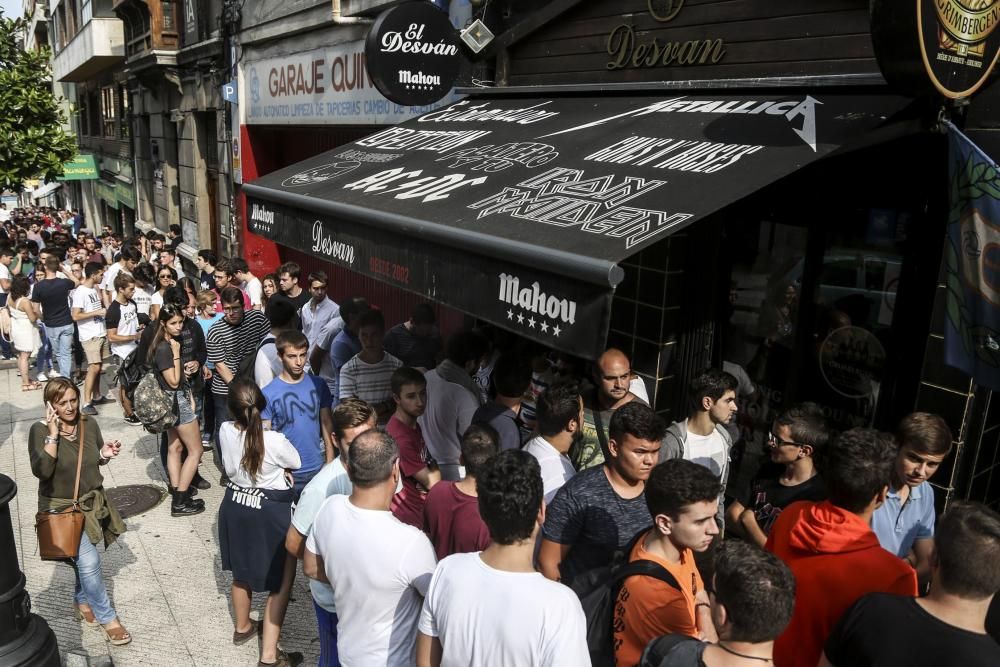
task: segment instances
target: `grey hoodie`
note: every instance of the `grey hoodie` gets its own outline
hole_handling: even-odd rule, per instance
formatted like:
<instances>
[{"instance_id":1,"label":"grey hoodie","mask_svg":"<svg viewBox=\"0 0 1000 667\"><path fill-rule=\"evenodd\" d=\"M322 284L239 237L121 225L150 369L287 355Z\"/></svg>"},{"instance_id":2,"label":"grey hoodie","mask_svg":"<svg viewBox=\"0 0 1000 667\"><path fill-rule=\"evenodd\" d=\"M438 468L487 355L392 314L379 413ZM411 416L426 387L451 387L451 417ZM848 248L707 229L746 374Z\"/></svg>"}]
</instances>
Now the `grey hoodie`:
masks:
<instances>
[{"instance_id":1,"label":"grey hoodie","mask_svg":"<svg viewBox=\"0 0 1000 667\"><path fill-rule=\"evenodd\" d=\"M677 458L691 459L687 444L688 431L686 427L687 419L670 425L662 442L659 457L659 462ZM719 520L724 516L724 498L730 470L731 454L733 443L732 437L724 426L716 424L715 428L722 438L725 446L726 461L721 473L720 479L722 486L719 498Z\"/></svg>"}]
</instances>

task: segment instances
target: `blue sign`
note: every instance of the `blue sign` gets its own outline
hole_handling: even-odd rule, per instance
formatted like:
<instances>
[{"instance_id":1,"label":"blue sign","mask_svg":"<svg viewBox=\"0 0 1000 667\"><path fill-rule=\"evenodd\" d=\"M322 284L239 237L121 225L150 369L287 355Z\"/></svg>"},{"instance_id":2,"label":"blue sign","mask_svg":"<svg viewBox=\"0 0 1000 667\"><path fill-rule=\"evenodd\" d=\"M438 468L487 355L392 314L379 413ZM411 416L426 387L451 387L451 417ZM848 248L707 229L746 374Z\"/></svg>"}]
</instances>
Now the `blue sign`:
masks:
<instances>
[{"instance_id":1,"label":"blue sign","mask_svg":"<svg viewBox=\"0 0 1000 667\"><path fill-rule=\"evenodd\" d=\"M237 83L235 79L222 85L222 96L224 100L233 104L238 104L238 100Z\"/></svg>"},{"instance_id":2,"label":"blue sign","mask_svg":"<svg viewBox=\"0 0 1000 667\"><path fill-rule=\"evenodd\" d=\"M976 383L1000 391L1000 277L996 268L1000 263L1000 168L971 141L954 126L949 124L949 167L950 187L947 241L945 245L947 300L945 336L945 362L973 377Z\"/></svg>"}]
</instances>

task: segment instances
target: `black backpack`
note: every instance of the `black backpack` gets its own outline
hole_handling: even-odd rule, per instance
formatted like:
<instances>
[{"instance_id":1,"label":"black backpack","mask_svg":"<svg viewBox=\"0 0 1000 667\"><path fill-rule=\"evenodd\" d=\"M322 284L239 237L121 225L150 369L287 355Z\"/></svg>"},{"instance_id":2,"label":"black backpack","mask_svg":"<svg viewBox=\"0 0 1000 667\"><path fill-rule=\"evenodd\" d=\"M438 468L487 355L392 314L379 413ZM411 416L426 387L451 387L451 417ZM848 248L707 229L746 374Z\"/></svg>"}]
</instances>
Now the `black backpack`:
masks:
<instances>
[{"instance_id":1,"label":"black backpack","mask_svg":"<svg viewBox=\"0 0 1000 667\"><path fill-rule=\"evenodd\" d=\"M134 400L134 393L144 375L148 373L152 370L150 366L137 357L141 347L136 347L123 361L119 367L117 373L117 380L122 388L126 396L130 402Z\"/></svg>"},{"instance_id":2,"label":"black backpack","mask_svg":"<svg viewBox=\"0 0 1000 667\"><path fill-rule=\"evenodd\" d=\"M244 380L255 381L255 367L256 359L261 349L268 344L276 342L275 336L267 334L257 347L254 353L248 355L242 359L235 372L233 381L240 380Z\"/></svg>"},{"instance_id":3,"label":"black backpack","mask_svg":"<svg viewBox=\"0 0 1000 667\"><path fill-rule=\"evenodd\" d=\"M576 577L571 587L580 599L586 619L586 637L593 667L615 667L614 636L614 610L619 592L625 579L632 576L646 576L654 578L680 590L680 585L672 574L660 565L648 560L627 561L636 543L647 534L648 529L644 529L634 536L624 551L617 552L608 566L593 569Z\"/></svg>"}]
</instances>

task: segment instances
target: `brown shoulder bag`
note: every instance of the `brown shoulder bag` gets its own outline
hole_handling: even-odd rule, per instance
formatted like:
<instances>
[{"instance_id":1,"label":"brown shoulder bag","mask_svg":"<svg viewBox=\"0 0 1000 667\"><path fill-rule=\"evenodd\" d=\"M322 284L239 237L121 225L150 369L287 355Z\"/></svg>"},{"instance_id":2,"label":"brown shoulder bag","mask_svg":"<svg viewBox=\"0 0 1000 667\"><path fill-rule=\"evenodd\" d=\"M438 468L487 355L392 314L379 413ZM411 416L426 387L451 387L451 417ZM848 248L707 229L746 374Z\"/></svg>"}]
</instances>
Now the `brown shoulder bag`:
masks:
<instances>
[{"instance_id":1,"label":"brown shoulder bag","mask_svg":"<svg viewBox=\"0 0 1000 667\"><path fill-rule=\"evenodd\" d=\"M36 530L40 557L44 560L62 560L78 556L85 518L78 501L82 464L82 451L84 444L84 427L85 421L81 414L78 438L77 464L72 505L63 509L36 513Z\"/></svg>"}]
</instances>

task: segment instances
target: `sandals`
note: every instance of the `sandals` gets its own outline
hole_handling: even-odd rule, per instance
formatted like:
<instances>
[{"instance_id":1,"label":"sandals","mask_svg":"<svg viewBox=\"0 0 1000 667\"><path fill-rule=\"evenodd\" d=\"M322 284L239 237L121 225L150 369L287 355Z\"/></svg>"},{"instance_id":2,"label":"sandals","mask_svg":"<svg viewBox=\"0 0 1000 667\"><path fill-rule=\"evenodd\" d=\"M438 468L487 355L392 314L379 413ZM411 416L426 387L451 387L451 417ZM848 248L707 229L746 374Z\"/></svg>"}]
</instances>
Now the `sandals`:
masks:
<instances>
[{"instance_id":1,"label":"sandals","mask_svg":"<svg viewBox=\"0 0 1000 667\"><path fill-rule=\"evenodd\" d=\"M32 391L40 389L42 386L38 381L33 381L29 383L22 383L22 391Z\"/></svg>"},{"instance_id":2,"label":"sandals","mask_svg":"<svg viewBox=\"0 0 1000 667\"><path fill-rule=\"evenodd\" d=\"M89 627L95 627L99 625L93 612L92 609L82 610L79 605L74 605L75 615L77 619Z\"/></svg>"},{"instance_id":3,"label":"sandals","mask_svg":"<svg viewBox=\"0 0 1000 667\"><path fill-rule=\"evenodd\" d=\"M116 618L117 628L115 627L110 629L105 626L100 626L107 641L114 646L119 646L128 644L132 641L132 637Z\"/></svg>"},{"instance_id":4,"label":"sandals","mask_svg":"<svg viewBox=\"0 0 1000 667\"><path fill-rule=\"evenodd\" d=\"M303 654L299 652L293 652L289 653L279 649L277 652L277 659L273 662L268 662L258 661L258 667L296 667L302 663L304 658Z\"/></svg>"}]
</instances>

